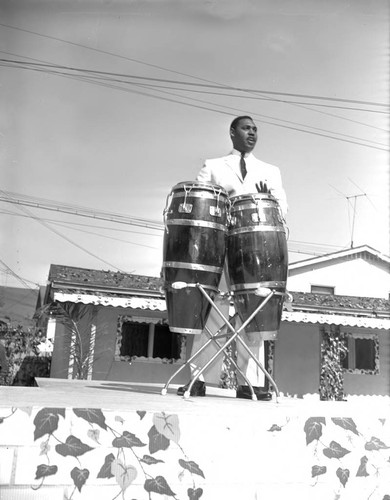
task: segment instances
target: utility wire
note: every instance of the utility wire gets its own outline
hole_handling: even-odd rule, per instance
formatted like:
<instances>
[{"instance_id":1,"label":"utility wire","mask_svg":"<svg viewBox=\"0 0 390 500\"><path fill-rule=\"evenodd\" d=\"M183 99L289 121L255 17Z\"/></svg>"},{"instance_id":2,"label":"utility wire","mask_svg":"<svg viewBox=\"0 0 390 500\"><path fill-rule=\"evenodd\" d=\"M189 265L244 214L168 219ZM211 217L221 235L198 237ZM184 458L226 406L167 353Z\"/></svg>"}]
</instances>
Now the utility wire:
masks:
<instances>
[{"instance_id":1,"label":"utility wire","mask_svg":"<svg viewBox=\"0 0 390 500\"><path fill-rule=\"evenodd\" d=\"M48 210L56 212L60 212L83 217L88 217L99 220L104 220L122 224L132 225L157 230L163 230L163 224L152 220L131 217L115 213L105 212L92 209L75 205L68 205L64 203L55 202L48 200L31 197L0 190L0 201L13 204Z\"/></svg>"},{"instance_id":2,"label":"utility wire","mask_svg":"<svg viewBox=\"0 0 390 500\"><path fill-rule=\"evenodd\" d=\"M108 262L86 249L72 240L53 228L43 220L36 216L26 208L22 206L18 206L18 208L42 225L47 229L63 239L64 239L69 243L79 249L83 251L89 255L121 272L126 272ZM4 191L0 190L0 191L4 196Z\"/></svg>"},{"instance_id":3,"label":"utility wire","mask_svg":"<svg viewBox=\"0 0 390 500\"><path fill-rule=\"evenodd\" d=\"M262 100L271 100L267 97L251 96L249 94L243 95L225 94L209 92L203 90L189 89L146 83L139 83L137 84L132 81L115 78L112 76L119 76L133 79L152 81L170 82L184 84L187 82L177 82L170 80L166 80L153 78L119 74L79 68L75 68L45 63L31 63L24 61L20 61L0 59L0 65L14 67L39 71L60 76L68 76L79 77L84 80L93 83L97 81L103 81L132 85L143 88L146 88L160 92L165 91L159 89L168 89L178 91L206 94L225 96L239 98ZM388 132L388 130L353 119L329 113L323 113L335 118L386 132ZM169 92L165 92L166 93L174 96L206 103L216 106L227 108L227 106L222 106L217 104L190 98L191 97L176 94ZM273 101L286 104L294 104L295 102L275 99ZM325 130L293 122L289 122L293 124L324 131ZM286 120L271 117L264 115L259 115L279 121L286 122ZM365 139L358 139L363 141L372 142L379 145L384 145L374 141L370 141ZM198 86L206 87L206 85L194 84L187 84ZM223 89L225 87L209 86ZM236 108L229 108L237 111L241 111ZM236 90L242 92L241 88ZM295 103L301 105L306 103ZM245 92L250 92L247 88ZM352 109L345 107L344 109ZM334 133L329 131L324 132ZM250 91L253 93L257 91Z\"/></svg>"},{"instance_id":4,"label":"utility wire","mask_svg":"<svg viewBox=\"0 0 390 500\"><path fill-rule=\"evenodd\" d=\"M377 106L390 108L389 104L358 100L354 100L342 98L334 98L322 96L316 96L304 94L297 94L267 91L259 89L252 89L237 87L232 87L221 84L210 85L212 84L203 84L183 81L141 76L137 75L118 73L68 66L45 62L35 63L31 63L27 61L21 61L4 59L0 59L1 62L37 66L44 68L81 72L94 76L99 76L123 78L139 80L145 80L149 82L168 83L194 87L227 90L232 90L247 93L272 94L310 99L332 101L356 104L364 104L372 106ZM0 52L12 55L18 57L22 57L15 54L3 51ZM121 82L128 82L128 80L115 80ZM284 101L287 103L291 103L291 101ZM309 104L300 102L298 104ZM345 109L351 109L347 107ZM230 96L231 94L226 94ZM264 99L260 97L259 99Z\"/></svg>"},{"instance_id":5,"label":"utility wire","mask_svg":"<svg viewBox=\"0 0 390 500\"><path fill-rule=\"evenodd\" d=\"M305 241L289 240L289 244L297 245L310 246L320 248L329 249L322 252L322 254L329 253L329 250L337 250L345 248L339 245L335 245L320 243L307 242ZM85 227L96 228L96 226L89 225L66 221L63 222L50 219L41 219L47 222L51 222L55 224L62 225L80 225ZM132 243L125 240L118 239L105 236L101 234L87 231L81 231L83 232L113 239L127 243ZM18 216L32 218L36 218L33 216L24 214L20 214L13 212L6 212L7 215L14 215ZM35 198L36 202L41 202L40 208L43 208L42 204L46 201L43 199ZM89 209L92 213L89 215L81 215L84 217L96 218L93 214L93 209ZM57 212L60 213L62 212L62 204L58 202L58 208ZM102 229L112 230L111 229L116 231L121 229L115 228L110 228L106 227ZM147 236L157 236L152 234L138 233ZM72 215L80 216L80 213L75 213ZM152 246L149 248L155 249L158 247ZM55 202L51 201L51 205L54 206ZM294 251L290 248L289 246L289 251ZM164 229L163 228L162 224L160 229ZM110 222L116 222L112 221L110 218ZM64 212L68 214L68 211ZM16 196L15 194L12 195Z\"/></svg>"},{"instance_id":6,"label":"utility wire","mask_svg":"<svg viewBox=\"0 0 390 500\"><path fill-rule=\"evenodd\" d=\"M261 118L259 118L258 121L266 124L314 135L366 147L379 150L388 151L388 149L384 147L380 147L359 142L359 140L373 143L382 146L382 144L376 142L339 133L338 135L349 137L356 140L355 141L332 136L325 134L302 129L277 123L270 122ZM230 112L189 103L170 98L160 96L124 88L100 82L95 82L93 79L83 78L82 81L86 81L98 85L118 90L129 93L133 93L166 101L206 110L207 111L215 112L231 116ZM211 105L246 113L240 109L216 104L188 97L183 98ZM80 78L75 76L59 74L62 76L77 80ZM247 111L255 117L259 117L265 116ZM271 117L270 118L275 120L286 121ZM317 128L304 125L306 127L315 129ZM177 96L167 92L163 92L166 94ZM34 71L42 71L36 69ZM325 132L334 133L327 131L325 130Z\"/></svg>"},{"instance_id":7,"label":"utility wire","mask_svg":"<svg viewBox=\"0 0 390 500\"><path fill-rule=\"evenodd\" d=\"M8 273L12 276L18 281L24 285L25 287L30 289L33 290L33 288L22 278L9 267L4 261L0 259L0 263L7 269Z\"/></svg>"},{"instance_id":8,"label":"utility wire","mask_svg":"<svg viewBox=\"0 0 390 500\"><path fill-rule=\"evenodd\" d=\"M147 233L130 229L124 229L116 227L101 226L94 224L84 224L79 222L71 221L60 221L56 219L42 218L45 222L56 224L58 223L65 224L68 226L75 226L91 228L100 230L104 230L118 232L127 233L146 236L151 237L160 237L160 235L158 234ZM0 210L0 214L18 217L27 218L31 218L29 215L21 213L14 212L9 210ZM90 217L94 219L96 217Z\"/></svg>"},{"instance_id":9,"label":"utility wire","mask_svg":"<svg viewBox=\"0 0 390 500\"><path fill-rule=\"evenodd\" d=\"M222 85L217 82L180 72L142 61L99 49L98 49L59 38L41 34L30 30L24 29L9 25L0 23L0 25L8 28L36 35L45 38L50 39L75 46L78 46L93 51L133 62L164 71L188 77L196 80L205 82L209 84ZM328 113L318 110L313 110L302 105L292 104L292 105L320 113L332 116ZM282 95L282 93L266 91L261 91L262 94ZM236 90L238 88L232 86L224 85L224 88ZM285 96L304 96L300 94L290 94L284 93ZM354 102L367 103L367 101L350 100L350 102ZM386 106L382 103L370 103L373 105ZM316 99L320 96L305 96L307 98L312 98ZM329 98L321 97L324 99L331 99L334 101L339 99L336 98Z\"/></svg>"}]
</instances>

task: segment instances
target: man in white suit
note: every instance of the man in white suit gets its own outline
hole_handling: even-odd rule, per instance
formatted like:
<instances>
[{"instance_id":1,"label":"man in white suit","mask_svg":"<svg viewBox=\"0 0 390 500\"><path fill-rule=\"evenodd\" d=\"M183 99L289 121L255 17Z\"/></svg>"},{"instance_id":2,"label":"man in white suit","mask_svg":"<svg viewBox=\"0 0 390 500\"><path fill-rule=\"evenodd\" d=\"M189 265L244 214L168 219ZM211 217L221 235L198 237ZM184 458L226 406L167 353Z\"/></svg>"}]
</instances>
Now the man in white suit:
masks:
<instances>
[{"instance_id":1,"label":"man in white suit","mask_svg":"<svg viewBox=\"0 0 390 500\"><path fill-rule=\"evenodd\" d=\"M232 196L260 192L269 192L277 199L284 219L288 208L279 168L259 160L251 153L257 142L258 134L257 127L250 116L239 116L233 120L230 126L230 135L233 145L233 150L229 155L219 158L206 160L197 177L197 181L220 185ZM258 400L270 400L272 395L261 389L259 385L265 386L264 375L241 347L238 351L238 364L249 379L254 388ZM208 383L218 385L222 364L216 363L205 375ZM210 351L206 349L206 353L202 353L195 359L191 369L193 376L210 358ZM204 396L206 392L206 385L202 376L194 384L191 391L191 396ZM262 357L264 362L264 350L262 341L251 338L250 349L258 358ZM207 340L206 334L194 335L192 350L192 354L198 350ZM211 310L207 325L215 332L223 323L217 319L215 311ZM251 398L251 393L248 386L240 384L237 390L237 398ZM178 395L183 395L188 386L178 388ZM224 283L225 275L222 280ZM217 306L222 307L221 303Z\"/></svg>"}]
</instances>

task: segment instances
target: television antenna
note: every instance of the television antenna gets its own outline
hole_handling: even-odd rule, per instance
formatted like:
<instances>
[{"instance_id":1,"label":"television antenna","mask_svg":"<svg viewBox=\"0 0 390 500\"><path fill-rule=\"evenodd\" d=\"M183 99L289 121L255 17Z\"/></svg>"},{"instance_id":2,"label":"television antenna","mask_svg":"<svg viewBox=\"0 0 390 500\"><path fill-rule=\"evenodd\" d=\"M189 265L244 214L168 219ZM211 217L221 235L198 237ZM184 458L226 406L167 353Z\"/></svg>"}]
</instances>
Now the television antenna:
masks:
<instances>
[{"instance_id":1,"label":"television antenna","mask_svg":"<svg viewBox=\"0 0 390 500\"><path fill-rule=\"evenodd\" d=\"M347 200L348 205L352 205L353 207L352 224L351 231L351 235L350 248L353 248L354 240L353 242L354 236L356 213L357 198L364 197L366 197L369 202L373 205L373 206L375 210L375 207L370 200L367 195L352 179L348 178L361 192L361 194L354 195L350 196L347 196L335 187L329 184L334 190L338 192L341 196ZM349 201L354 199L353 204Z\"/></svg>"},{"instance_id":2,"label":"television antenna","mask_svg":"<svg viewBox=\"0 0 390 500\"><path fill-rule=\"evenodd\" d=\"M351 227L351 239L350 248L353 248L353 243L354 231L356 214L356 210L357 198L361 197L365 197L368 196L364 193L362 194L361 194L350 196L346 196L346 197L348 204L350 199L354 199L353 206L352 229Z\"/></svg>"}]
</instances>

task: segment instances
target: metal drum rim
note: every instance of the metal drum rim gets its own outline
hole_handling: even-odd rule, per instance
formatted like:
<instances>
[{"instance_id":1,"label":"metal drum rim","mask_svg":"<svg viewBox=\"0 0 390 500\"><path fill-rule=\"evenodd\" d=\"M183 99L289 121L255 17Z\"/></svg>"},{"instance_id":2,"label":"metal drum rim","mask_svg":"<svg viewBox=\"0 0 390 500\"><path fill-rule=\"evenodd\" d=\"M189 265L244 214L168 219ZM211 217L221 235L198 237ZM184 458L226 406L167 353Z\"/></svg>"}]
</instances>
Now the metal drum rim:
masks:
<instances>
[{"instance_id":1,"label":"metal drum rim","mask_svg":"<svg viewBox=\"0 0 390 500\"><path fill-rule=\"evenodd\" d=\"M210 221L207 221L199 219L179 218L171 219L167 218L166 222L166 226L187 226L200 227L218 230L224 232L228 231L227 225L222 224Z\"/></svg>"},{"instance_id":2,"label":"metal drum rim","mask_svg":"<svg viewBox=\"0 0 390 500\"><path fill-rule=\"evenodd\" d=\"M238 202L236 201L247 200L253 201L253 198L261 200L267 200L272 201L278 204L277 200L272 194L268 193L247 193L249 194L244 194L232 196L231 195L230 199L232 206Z\"/></svg>"},{"instance_id":3,"label":"metal drum rim","mask_svg":"<svg viewBox=\"0 0 390 500\"><path fill-rule=\"evenodd\" d=\"M193 189L194 188L199 188L208 190L214 192L214 189L227 196L228 198L228 192L221 186L217 184L197 181L184 181L179 183L172 187L171 192L185 187L191 185Z\"/></svg>"},{"instance_id":4,"label":"metal drum rim","mask_svg":"<svg viewBox=\"0 0 390 500\"><path fill-rule=\"evenodd\" d=\"M210 273L221 274L223 270L223 266L221 267L189 262L171 261L164 261L162 265L163 268L176 269L186 269L205 272Z\"/></svg>"},{"instance_id":5,"label":"metal drum rim","mask_svg":"<svg viewBox=\"0 0 390 500\"><path fill-rule=\"evenodd\" d=\"M286 288L287 281L279 280L273 281L266 281L249 283L245 283L231 284L230 287L232 291L245 293L253 291L260 287L273 288Z\"/></svg>"},{"instance_id":6,"label":"metal drum rim","mask_svg":"<svg viewBox=\"0 0 390 500\"><path fill-rule=\"evenodd\" d=\"M264 224L265 225L247 226L241 227L234 229L230 229L228 232L228 236L232 236L238 234L248 233L255 232L279 232L286 233L286 231L285 227L281 225L279 226L268 225Z\"/></svg>"}]
</instances>

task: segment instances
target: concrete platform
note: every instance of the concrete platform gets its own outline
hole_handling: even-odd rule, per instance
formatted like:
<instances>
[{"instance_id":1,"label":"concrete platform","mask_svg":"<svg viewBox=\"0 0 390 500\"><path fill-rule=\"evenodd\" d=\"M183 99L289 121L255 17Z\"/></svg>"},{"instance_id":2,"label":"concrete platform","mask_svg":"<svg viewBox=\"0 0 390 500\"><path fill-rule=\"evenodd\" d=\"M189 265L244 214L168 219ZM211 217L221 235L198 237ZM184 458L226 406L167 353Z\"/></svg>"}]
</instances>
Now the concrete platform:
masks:
<instances>
[{"instance_id":1,"label":"concrete platform","mask_svg":"<svg viewBox=\"0 0 390 500\"><path fill-rule=\"evenodd\" d=\"M235 399L235 391L208 388L207 397L184 399L176 395L176 385L171 386L167 395L161 396L162 385L116 382L37 379L39 387L0 387L0 500L69 499L148 500L173 498L179 500L245 500L314 499L389 500L390 492L390 405L387 400L361 400L353 402L321 402L312 398L301 400L280 397L278 402L258 402Z\"/></svg>"}]
</instances>

